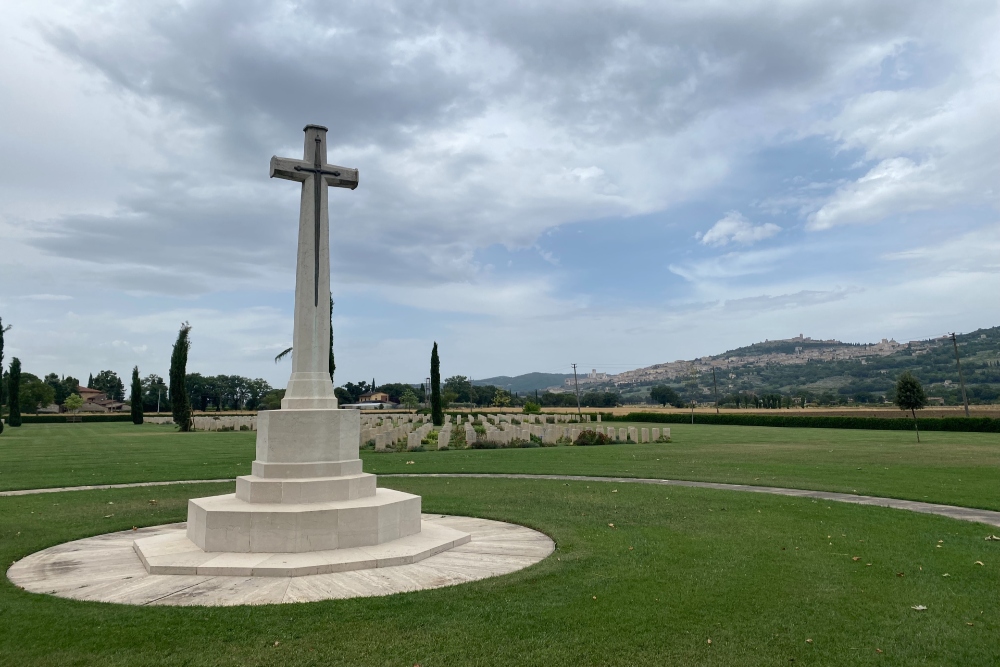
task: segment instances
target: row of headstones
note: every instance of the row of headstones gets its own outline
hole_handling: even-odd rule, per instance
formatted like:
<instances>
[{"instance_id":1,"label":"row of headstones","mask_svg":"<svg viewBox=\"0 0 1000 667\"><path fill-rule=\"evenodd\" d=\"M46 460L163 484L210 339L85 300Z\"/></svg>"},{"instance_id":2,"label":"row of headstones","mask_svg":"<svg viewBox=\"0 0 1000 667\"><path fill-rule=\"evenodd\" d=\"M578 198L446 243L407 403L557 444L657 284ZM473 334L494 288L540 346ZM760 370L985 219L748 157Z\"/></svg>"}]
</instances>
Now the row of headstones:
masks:
<instances>
[{"instance_id":1,"label":"row of headstones","mask_svg":"<svg viewBox=\"0 0 1000 667\"><path fill-rule=\"evenodd\" d=\"M540 438L544 444L555 444L562 438L568 438L573 442L586 430L595 430L605 433L604 427L579 427L539 425L534 424L522 425L509 425L502 422L498 429L488 422L484 424L485 432L480 435L470 423L465 425L466 442L494 442L502 444L509 444L513 441L527 441L532 435ZM658 441L661 437L670 438L670 428L639 428L635 427L621 428L607 427L606 435L613 440L624 442L648 443Z\"/></svg>"},{"instance_id":2,"label":"row of headstones","mask_svg":"<svg viewBox=\"0 0 1000 667\"><path fill-rule=\"evenodd\" d=\"M404 439L408 439L414 429L421 429L426 428L429 432L429 425L422 422L422 419L414 415L395 415L375 416L363 415L360 433L360 443L363 444L373 440L380 451L394 447L397 442Z\"/></svg>"}]
</instances>

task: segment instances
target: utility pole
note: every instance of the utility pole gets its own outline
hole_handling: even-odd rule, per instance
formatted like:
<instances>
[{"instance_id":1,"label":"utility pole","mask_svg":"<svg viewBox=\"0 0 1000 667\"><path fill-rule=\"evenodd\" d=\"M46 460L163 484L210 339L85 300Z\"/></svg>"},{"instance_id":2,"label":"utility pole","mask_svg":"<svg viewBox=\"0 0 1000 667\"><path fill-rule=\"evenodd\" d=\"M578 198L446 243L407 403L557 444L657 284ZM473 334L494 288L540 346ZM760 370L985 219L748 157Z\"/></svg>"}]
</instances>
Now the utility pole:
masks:
<instances>
[{"instance_id":1,"label":"utility pole","mask_svg":"<svg viewBox=\"0 0 1000 667\"><path fill-rule=\"evenodd\" d=\"M966 417L970 417L969 407L964 380L961 369L959 355L957 348L957 338L955 333L953 332L950 336L953 343L960 383Z\"/></svg>"},{"instance_id":2,"label":"utility pole","mask_svg":"<svg viewBox=\"0 0 1000 667\"><path fill-rule=\"evenodd\" d=\"M573 362L572 366L574 371L574 379L576 398L578 406L578 415L582 415L580 400L579 389L577 375L577 364Z\"/></svg>"},{"instance_id":3,"label":"utility pole","mask_svg":"<svg viewBox=\"0 0 1000 667\"><path fill-rule=\"evenodd\" d=\"M719 403L717 385L716 374L716 370L714 365L712 369L713 373L713 384L715 396L715 404L717 414L719 414Z\"/></svg>"}]
</instances>

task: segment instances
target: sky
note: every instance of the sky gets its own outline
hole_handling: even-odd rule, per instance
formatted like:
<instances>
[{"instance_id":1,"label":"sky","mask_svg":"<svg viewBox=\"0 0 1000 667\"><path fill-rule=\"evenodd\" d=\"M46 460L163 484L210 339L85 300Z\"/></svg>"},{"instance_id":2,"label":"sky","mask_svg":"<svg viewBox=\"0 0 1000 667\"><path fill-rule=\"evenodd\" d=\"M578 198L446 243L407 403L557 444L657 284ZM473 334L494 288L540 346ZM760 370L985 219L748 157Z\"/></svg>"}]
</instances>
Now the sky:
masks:
<instances>
[{"instance_id":1,"label":"sky","mask_svg":"<svg viewBox=\"0 0 1000 667\"><path fill-rule=\"evenodd\" d=\"M189 372L257 376L284 387L291 365L272 358L291 343L298 185L267 177L270 156L300 157L304 124L327 125L329 162L360 169L357 190L330 189L331 253L337 383L362 380L421 382L428 374L431 345L439 342L443 375L488 376L595 369L611 373L797 335L861 342L915 339L1000 325L1000 9L995 1L782 1L590 2L147 0L142 2L6 0L0 10L0 316L7 326L5 362L17 355L27 372L86 376L104 369L166 376L172 344L183 321L193 325Z\"/></svg>"}]
</instances>

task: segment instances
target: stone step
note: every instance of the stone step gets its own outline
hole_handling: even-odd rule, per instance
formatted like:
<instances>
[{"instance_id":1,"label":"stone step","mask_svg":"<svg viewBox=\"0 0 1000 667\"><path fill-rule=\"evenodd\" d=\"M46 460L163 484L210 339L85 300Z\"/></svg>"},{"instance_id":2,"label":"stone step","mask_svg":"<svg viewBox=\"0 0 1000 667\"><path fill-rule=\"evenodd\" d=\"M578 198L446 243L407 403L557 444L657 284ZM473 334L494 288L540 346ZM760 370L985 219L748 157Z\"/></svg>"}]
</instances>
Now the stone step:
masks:
<instances>
[{"instance_id":1,"label":"stone step","mask_svg":"<svg viewBox=\"0 0 1000 667\"><path fill-rule=\"evenodd\" d=\"M366 473L353 475L309 478L283 479L265 478L252 475L238 477L236 485L236 498L248 503L272 503L295 504L350 500L374 495L376 491L376 476Z\"/></svg>"}]
</instances>

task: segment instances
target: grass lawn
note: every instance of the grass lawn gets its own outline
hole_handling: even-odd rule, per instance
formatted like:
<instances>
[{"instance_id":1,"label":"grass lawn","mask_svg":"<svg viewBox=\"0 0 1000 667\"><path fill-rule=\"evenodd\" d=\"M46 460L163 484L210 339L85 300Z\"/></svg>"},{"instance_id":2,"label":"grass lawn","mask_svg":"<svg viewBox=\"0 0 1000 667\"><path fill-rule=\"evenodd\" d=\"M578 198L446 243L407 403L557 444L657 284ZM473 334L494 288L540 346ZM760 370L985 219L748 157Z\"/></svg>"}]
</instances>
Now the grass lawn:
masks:
<instances>
[{"instance_id":1,"label":"grass lawn","mask_svg":"<svg viewBox=\"0 0 1000 667\"><path fill-rule=\"evenodd\" d=\"M445 472L552 473L685 479L861 493L1000 510L1000 434L928 432L918 446L912 432L693 425L671 425L673 443L663 444L492 450L437 451L387 454L363 451L366 471L378 473ZM106 424L29 424L0 434L0 490L160 480L231 478L248 472L254 453L254 432L200 432L181 435L170 426Z\"/></svg>"},{"instance_id":2,"label":"grass lawn","mask_svg":"<svg viewBox=\"0 0 1000 667\"><path fill-rule=\"evenodd\" d=\"M385 485L423 495L425 511L470 515L517 522L546 532L558 542L557 552L540 564L508 576L449 588L386 597L292 605L226 608L137 607L73 601L19 591L5 579L0 585L0 665L329 665L719 665L992 665L1000 662L1000 542L984 541L988 528L936 517L871 507L696 489L576 482L394 478ZM0 499L0 559L10 562L47 546L100 533L184 519L187 498L231 491L231 484L79 492Z\"/></svg>"}]
</instances>

